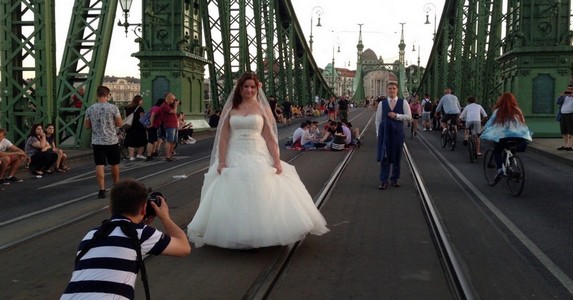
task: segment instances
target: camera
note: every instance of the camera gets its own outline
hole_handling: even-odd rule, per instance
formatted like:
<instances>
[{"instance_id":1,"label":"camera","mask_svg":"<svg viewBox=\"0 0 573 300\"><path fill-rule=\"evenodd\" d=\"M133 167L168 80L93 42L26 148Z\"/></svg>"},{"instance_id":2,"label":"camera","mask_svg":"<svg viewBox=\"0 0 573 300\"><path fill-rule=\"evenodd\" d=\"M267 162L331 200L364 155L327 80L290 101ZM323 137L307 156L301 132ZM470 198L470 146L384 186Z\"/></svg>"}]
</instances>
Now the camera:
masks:
<instances>
[{"instance_id":1,"label":"camera","mask_svg":"<svg viewBox=\"0 0 573 300\"><path fill-rule=\"evenodd\" d=\"M154 202L158 207L161 206L161 200L157 197L159 196L163 197L163 194L160 192L150 192L147 199L146 216L155 216L156 214L154 209L151 205L150 202Z\"/></svg>"}]
</instances>

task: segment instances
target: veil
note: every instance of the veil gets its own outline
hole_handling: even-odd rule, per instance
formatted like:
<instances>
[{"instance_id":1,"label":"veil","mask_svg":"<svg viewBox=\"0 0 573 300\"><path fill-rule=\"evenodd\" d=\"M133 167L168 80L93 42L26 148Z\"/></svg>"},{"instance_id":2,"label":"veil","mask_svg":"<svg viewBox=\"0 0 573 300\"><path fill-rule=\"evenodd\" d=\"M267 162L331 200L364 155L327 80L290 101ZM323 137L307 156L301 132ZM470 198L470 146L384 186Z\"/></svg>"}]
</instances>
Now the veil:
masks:
<instances>
[{"instance_id":1,"label":"veil","mask_svg":"<svg viewBox=\"0 0 573 300\"><path fill-rule=\"evenodd\" d=\"M222 133L228 138L230 137L230 128L225 124L228 124L233 104L233 96L237 87L238 82L231 91L223 107L217 128L210 160L210 168L217 168L219 157L219 145ZM258 87L257 99L260 112L264 120L264 126L263 130L268 130L273 136L277 149L279 149L278 144L278 133L276 121L272 112L266 96L261 87Z\"/></svg>"}]
</instances>

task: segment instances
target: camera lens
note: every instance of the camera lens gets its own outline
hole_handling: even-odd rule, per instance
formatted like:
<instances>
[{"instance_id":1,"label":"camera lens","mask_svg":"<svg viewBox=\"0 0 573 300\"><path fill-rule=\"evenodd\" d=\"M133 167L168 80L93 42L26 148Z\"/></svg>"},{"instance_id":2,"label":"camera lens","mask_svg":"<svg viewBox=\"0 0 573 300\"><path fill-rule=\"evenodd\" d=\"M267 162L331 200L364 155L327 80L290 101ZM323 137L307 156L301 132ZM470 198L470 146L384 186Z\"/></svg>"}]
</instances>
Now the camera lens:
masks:
<instances>
[{"instance_id":1,"label":"camera lens","mask_svg":"<svg viewBox=\"0 0 573 300\"><path fill-rule=\"evenodd\" d=\"M161 202L159 198L157 197L159 196L163 197L163 194L159 192L152 192L148 195L146 211L146 216L156 216L154 208L151 206L150 202L155 202L155 203L158 207L161 206Z\"/></svg>"}]
</instances>

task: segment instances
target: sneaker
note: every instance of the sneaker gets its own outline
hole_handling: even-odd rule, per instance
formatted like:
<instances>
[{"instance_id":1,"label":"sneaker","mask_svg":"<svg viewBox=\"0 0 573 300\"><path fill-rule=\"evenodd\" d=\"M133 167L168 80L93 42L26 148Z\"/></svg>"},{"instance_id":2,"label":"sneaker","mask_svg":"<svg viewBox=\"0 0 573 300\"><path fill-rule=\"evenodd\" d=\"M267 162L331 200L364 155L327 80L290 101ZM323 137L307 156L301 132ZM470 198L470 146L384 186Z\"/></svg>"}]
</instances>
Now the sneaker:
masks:
<instances>
[{"instance_id":1,"label":"sneaker","mask_svg":"<svg viewBox=\"0 0 573 300\"><path fill-rule=\"evenodd\" d=\"M136 160L135 157L131 157L130 156L129 161L135 161Z\"/></svg>"},{"instance_id":2,"label":"sneaker","mask_svg":"<svg viewBox=\"0 0 573 300\"><path fill-rule=\"evenodd\" d=\"M494 179L494 185L498 183L502 178L503 176L504 178L504 173L502 169L499 169L497 174L495 178Z\"/></svg>"},{"instance_id":3,"label":"sneaker","mask_svg":"<svg viewBox=\"0 0 573 300\"><path fill-rule=\"evenodd\" d=\"M21 179L16 178L18 177L12 176L10 177L5 178L6 181L13 182L23 182L23 180Z\"/></svg>"},{"instance_id":4,"label":"sneaker","mask_svg":"<svg viewBox=\"0 0 573 300\"><path fill-rule=\"evenodd\" d=\"M423 128L423 131L427 131L427 129L425 128Z\"/></svg>"},{"instance_id":5,"label":"sneaker","mask_svg":"<svg viewBox=\"0 0 573 300\"><path fill-rule=\"evenodd\" d=\"M1 179L0 180L0 184L3 185L10 185L10 182L7 180L9 179L3 178Z\"/></svg>"},{"instance_id":6,"label":"sneaker","mask_svg":"<svg viewBox=\"0 0 573 300\"><path fill-rule=\"evenodd\" d=\"M146 157L142 155L137 155L136 158L139 159L146 159Z\"/></svg>"},{"instance_id":7,"label":"sneaker","mask_svg":"<svg viewBox=\"0 0 573 300\"><path fill-rule=\"evenodd\" d=\"M196 140L190 137L186 140L187 145L188 144L195 144L196 142Z\"/></svg>"},{"instance_id":8,"label":"sneaker","mask_svg":"<svg viewBox=\"0 0 573 300\"><path fill-rule=\"evenodd\" d=\"M429 131L432 131L432 128L429 128Z\"/></svg>"},{"instance_id":9,"label":"sneaker","mask_svg":"<svg viewBox=\"0 0 573 300\"><path fill-rule=\"evenodd\" d=\"M106 198L106 190L99 190L98 197L99 198Z\"/></svg>"}]
</instances>

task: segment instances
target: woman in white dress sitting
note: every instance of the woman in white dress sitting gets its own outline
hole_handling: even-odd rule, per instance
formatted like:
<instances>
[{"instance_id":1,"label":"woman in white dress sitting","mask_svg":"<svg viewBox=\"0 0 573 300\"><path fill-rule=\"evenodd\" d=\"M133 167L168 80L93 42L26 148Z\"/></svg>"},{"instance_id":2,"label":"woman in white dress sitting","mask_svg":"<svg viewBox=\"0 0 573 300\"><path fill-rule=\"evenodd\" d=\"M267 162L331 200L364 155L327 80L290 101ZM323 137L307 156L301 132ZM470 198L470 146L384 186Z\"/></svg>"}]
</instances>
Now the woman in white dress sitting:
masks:
<instances>
[{"instance_id":1,"label":"woman in white dress sitting","mask_svg":"<svg viewBox=\"0 0 573 300\"><path fill-rule=\"evenodd\" d=\"M188 236L197 248L205 244L224 248L245 249L291 244L304 238L308 233L319 235L328 232L325 220L318 210L293 166L280 160L276 123L267 100L262 91L260 82L254 73L248 72L242 75L222 110L221 117L216 134L211 159L211 164L202 186L200 206L188 227Z\"/></svg>"}]
</instances>

